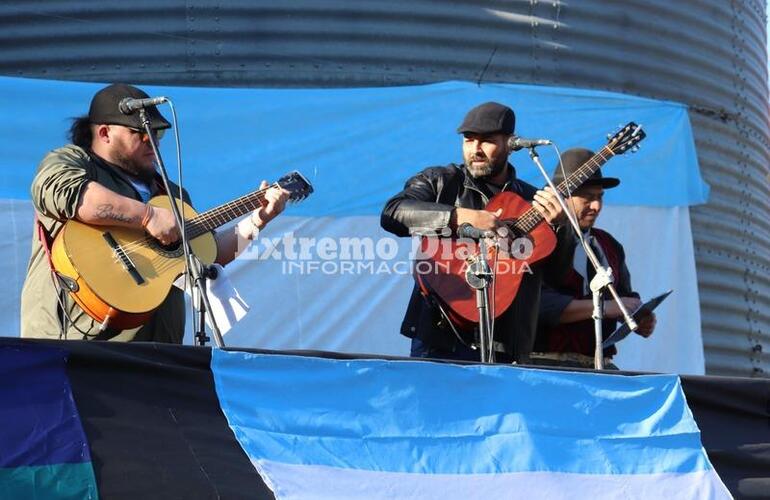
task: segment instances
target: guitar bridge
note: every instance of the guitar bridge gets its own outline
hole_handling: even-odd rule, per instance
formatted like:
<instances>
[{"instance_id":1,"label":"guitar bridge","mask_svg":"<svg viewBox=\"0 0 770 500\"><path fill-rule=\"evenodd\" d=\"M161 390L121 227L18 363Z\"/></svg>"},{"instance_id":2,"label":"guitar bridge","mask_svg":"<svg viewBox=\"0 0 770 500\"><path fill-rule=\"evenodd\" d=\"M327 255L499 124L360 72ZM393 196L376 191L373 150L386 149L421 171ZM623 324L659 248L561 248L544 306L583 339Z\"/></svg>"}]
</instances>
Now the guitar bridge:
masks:
<instances>
[{"instance_id":1,"label":"guitar bridge","mask_svg":"<svg viewBox=\"0 0 770 500\"><path fill-rule=\"evenodd\" d=\"M142 285L145 281L128 255L109 232L105 232L101 234L105 240L119 259L124 268L134 280L137 285Z\"/></svg>"}]
</instances>

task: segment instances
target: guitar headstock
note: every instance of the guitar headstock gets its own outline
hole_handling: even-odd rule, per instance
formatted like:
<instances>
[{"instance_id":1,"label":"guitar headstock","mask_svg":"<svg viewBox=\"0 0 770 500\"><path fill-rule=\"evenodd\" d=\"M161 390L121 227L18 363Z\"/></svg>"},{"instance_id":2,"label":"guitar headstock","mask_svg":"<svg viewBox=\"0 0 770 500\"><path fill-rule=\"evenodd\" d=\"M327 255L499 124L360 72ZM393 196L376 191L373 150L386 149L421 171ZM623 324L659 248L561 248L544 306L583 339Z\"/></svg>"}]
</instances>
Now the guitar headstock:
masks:
<instances>
[{"instance_id":1,"label":"guitar headstock","mask_svg":"<svg viewBox=\"0 0 770 500\"><path fill-rule=\"evenodd\" d=\"M641 126L633 122L630 122L609 138L607 146L614 155L620 155L625 153L630 150L636 151L639 142L646 137L646 133L643 131Z\"/></svg>"},{"instance_id":2,"label":"guitar headstock","mask_svg":"<svg viewBox=\"0 0 770 500\"><path fill-rule=\"evenodd\" d=\"M281 187L289 191L289 202L298 202L308 197L314 190L310 183L302 174L297 171L293 171L281 177L276 183Z\"/></svg>"}]
</instances>

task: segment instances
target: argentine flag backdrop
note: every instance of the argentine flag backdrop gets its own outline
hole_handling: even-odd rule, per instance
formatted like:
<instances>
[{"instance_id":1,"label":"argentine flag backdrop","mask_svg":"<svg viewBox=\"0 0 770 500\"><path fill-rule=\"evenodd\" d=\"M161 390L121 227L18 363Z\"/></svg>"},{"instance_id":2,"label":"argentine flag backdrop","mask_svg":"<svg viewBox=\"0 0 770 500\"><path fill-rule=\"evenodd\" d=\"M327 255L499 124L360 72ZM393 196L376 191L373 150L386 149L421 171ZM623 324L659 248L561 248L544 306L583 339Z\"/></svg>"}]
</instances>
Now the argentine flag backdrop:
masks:
<instances>
[{"instance_id":1,"label":"argentine flag backdrop","mask_svg":"<svg viewBox=\"0 0 770 500\"><path fill-rule=\"evenodd\" d=\"M509 105L517 112L517 133L525 137L548 137L562 148L585 147L597 150L606 143L605 136L631 120L643 125L648 135L639 153L614 158L603 168L604 174L622 178L621 186L607 192L605 209L598 223L624 244L635 289L646 299L671 288L675 292L658 310L658 328L650 340L634 336L620 343L617 364L626 369L702 374L704 369L698 295L688 206L706 202L709 189L700 177L687 109L679 104L598 91L505 84L476 85L459 82L386 88L326 89L235 89L144 87L149 94L171 96L178 110L185 184L200 212L256 189L261 179L274 180L289 170L301 170L317 190L307 201L290 208L268 226L244 255L226 269L242 296L253 309L225 338L227 345L276 349L305 349L401 355L408 354L408 340L397 333L413 284L409 269L410 240L396 238L379 228L379 213L386 200L401 189L406 179L425 167L461 161L460 140L455 130L468 108L494 99ZM47 151L63 145L70 118L86 113L91 97L102 85L0 77L0 105L10 119L0 122L0 145L5 153L0 179L0 269L12 292L0 296L0 334L18 335L19 298L28 259L33 216L28 189L37 164ZM519 176L537 185L545 185L525 151L510 156ZM176 178L174 142L168 133L161 147L172 178ZM553 170L557 156L548 148L540 148L544 165Z\"/></svg>"},{"instance_id":2,"label":"argentine flag backdrop","mask_svg":"<svg viewBox=\"0 0 770 500\"><path fill-rule=\"evenodd\" d=\"M220 405L238 441L266 483L279 499L318 498L439 498L445 500L475 498L713 499L732 498L713 468L700 442L700 433L685 400L678 377L670 375L638 376L605 375L526 369L505 366L444 364L416 361L343 360L213 350L212 369Z\"/></svg>"}]
</instances>

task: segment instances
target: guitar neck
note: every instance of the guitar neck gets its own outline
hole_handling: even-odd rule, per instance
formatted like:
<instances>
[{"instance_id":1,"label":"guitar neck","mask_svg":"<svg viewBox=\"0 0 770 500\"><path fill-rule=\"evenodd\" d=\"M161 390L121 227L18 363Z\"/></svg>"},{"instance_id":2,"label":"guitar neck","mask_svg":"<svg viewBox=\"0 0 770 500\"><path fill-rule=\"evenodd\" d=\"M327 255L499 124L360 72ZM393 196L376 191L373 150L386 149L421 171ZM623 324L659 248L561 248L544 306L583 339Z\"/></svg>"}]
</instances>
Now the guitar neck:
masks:
<instances>
[{"instance_id":1,"label":"guitar neck","mask_svg":"<svg viewBox=\"0 0 770 500\"><path fill-rule=\"evenodd\" d=\"M266 189L261 189L248 194L229 202L199 214L195 217L187 221L187 228L188 237L193 238L211 231L266 204L265 197Z\"/></svg>"},{"instance_id":2,"label":"guitar neck","mask_svg":"<svg viewBox=\"0 0 770 500\"><path fill-rule=\"evenodd\" d=\"M614 155L609 146L605 146L562 182L556 186L560 194L564 197L566 197L577 189ZM513 226L522 234L527 234L533 230L536 226L544 220L542 215L533 207L526 211L516 222Z\"/></svg>"}]
</instances>

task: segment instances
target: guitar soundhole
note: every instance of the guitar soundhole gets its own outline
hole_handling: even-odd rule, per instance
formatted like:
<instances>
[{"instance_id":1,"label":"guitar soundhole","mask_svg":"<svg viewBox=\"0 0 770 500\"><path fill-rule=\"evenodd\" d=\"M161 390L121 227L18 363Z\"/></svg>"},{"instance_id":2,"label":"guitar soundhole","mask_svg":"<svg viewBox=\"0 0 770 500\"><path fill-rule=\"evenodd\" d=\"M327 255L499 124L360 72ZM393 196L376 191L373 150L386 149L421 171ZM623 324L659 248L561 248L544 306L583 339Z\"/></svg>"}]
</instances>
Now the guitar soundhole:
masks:
<instances>
[{"instance_id":1,"label":"guitar soundhole","mask_svg":"<svg viewBox=\"0 0 770 500\"><path fill-rule=\"evenodd\" d=\"M511 240L511 241L526 235L526 233L524 233L518 228L516 219L505 219L502 221L504 229L506 229L505 236Z\"/></svg>"},{"instance_id":2,"label":"guitar soundhole","mask_svg":"<svg viewBox=\"0 0 770 500\"><path fill-rule=\"evenodd\" d=\"M150 246L159 254L167 258L177 258L183 256L184 253L181 245L181 241L178 241L172 244L168 245L162 245L159 241L155 239L151 239Z\"/></svg>"}]
</instances>

